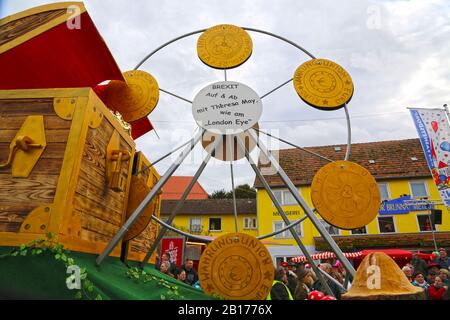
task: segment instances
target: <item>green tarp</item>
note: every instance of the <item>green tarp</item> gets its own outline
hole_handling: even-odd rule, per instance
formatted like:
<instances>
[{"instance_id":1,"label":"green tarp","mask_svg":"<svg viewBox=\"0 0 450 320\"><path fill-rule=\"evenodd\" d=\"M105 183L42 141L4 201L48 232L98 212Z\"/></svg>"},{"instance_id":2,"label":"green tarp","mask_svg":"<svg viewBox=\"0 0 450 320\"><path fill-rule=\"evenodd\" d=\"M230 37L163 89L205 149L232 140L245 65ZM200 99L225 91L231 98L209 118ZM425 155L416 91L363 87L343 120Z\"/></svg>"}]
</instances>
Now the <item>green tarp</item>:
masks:
<instances>
[{"instance_id":1,"label":"green tarp","mask_svg":"<svg viewBox=\"0 0 450 320\"><path fill-rule=\"evenodd\" d=\"M127 275L128 268L117 258L107 257L99 268L95 264L96 255L73 252L69 255L75 260L75 264L82 268L86 268L88 278L93 284L95 291L91 294L84 289L83 299L94 298L98 292L103 299L138 300L182 299L197 300L208 300L213 298L195 288L180 282L163 274L156 270L152 264L143 269L158 279L146 282L136 279L130 279ZM0 299L75 299L75 295L78 290L68 290L65 279L70 275L66 273L66 267L61 261L57 261L51 253L43 252L42 254L33 256L29 254L25 256L6 256L0 258ZM168 288L162 283L162 279L167 281L171 286L176 285L178 295L168 295ZM10 252L13 248L0 247L0 255ZM137 266L137 263L130 262L131 266Z\"/></svg>"}]
</instances>

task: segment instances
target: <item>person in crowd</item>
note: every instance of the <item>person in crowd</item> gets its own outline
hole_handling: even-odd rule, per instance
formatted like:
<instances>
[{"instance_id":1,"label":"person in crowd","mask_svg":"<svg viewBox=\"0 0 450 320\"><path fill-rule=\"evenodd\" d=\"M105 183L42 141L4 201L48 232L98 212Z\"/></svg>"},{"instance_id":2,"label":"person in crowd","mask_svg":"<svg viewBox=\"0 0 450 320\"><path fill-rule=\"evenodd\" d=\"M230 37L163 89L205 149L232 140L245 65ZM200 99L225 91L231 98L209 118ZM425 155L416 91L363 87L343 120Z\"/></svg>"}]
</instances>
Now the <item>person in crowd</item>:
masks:
<instances>
[{"instance_id":1,"label":"person in crowd","mask_svg":"<svg viewBox=\"0 0 450 320\"><path fill-rule=\"evenodd\" d=\"M307 300L308 295L310 291L310 288L307 283L311 281L307 279L309 275L309 272L304 269L298 269L297 272L297 285L294 292L294 299L297 300Z\"/></svg>"},{"instance_id":2,"label":"person in crowd","mask_svg":"<svg viewBox=\"0 0 450 320\"><path fill-rule=\"evenodd\" d=\"M424 275L420 272L416 272L413 276L413 278L412 285L423 288L424 289L427 296L428 296L428 291L429 285L425 279Z\"/></svg>"},{"instance_id":3,"label":"person in crowd","mask_svg":"<svg viewBox=\"0 0 450 320\"><path fill-rule=\"evenodd\" d=\"M184 264L182 268L185 272L186 274L186 278L185 282L190 285L193 285L199 280L197 271L194 268L194 263L192 259L186 259Z\"/></svg>"},{"instance_id":4,"label":"person in crowd","mask_svg":"<svg viewBox=\"0 0 450 320\"><path fill-rule=\"evenodd\" d=\"M411 268L410 267L405 265L402 269L403 272L408 279L410 283L411 282L413 281L413 272Z\"/></svg>"},{"instance_id":5,"label":"person in crowd","mask_svg":"<svg viewBox=\"0 0 450 320\"><path fill-rule=\"evenodd\" d=\"M439 274L433 270L429 270L426 277L426 281L430 284L434 283L435 279L435 277Z\"/></svg>"},{"instance_id":6,"label":"person in crowd","mask_svg":"<svg viewBox=\"0 0 450 320\"><path fill-rule=\"evenodd\" d=\"M443 268L448 270L450 266L450 259L447 255L447 251L443 248L439 248L439 256L434 262L440 265L440 268Z\"/></svg>"},{"instance_id":7,"label":"person in crowd","mask_svg":"<svg viewBox=\"0 0 450 320\"><path fill-rule=\"evenodd\" d=\"M293 297L288 287L287 286L288 281L286 272L284 268L280 267L275 270L275 271L273 284L269 294L266 299L267 300L293 300Z\"/></svg>"},{"instance_id":8,"label":"person in crowd","mask_svg":"<svg viewBox=\"0 0 450 320\"><path fill-rule=\"evenodd\" d=\"M184 283L186 283L186 271L183 269L182 269L178 272L177 279L180 281Z\"/></svg>"},{"instance_id":9,"label":"person in crowd","mask_svg":"<svg viewBox=\"0 0 450 320\"><path fill-rule=\"evenodd\" d=\"M428 266L425 260L421 259L417 253L414 253L411 262L411 264L413 267L414 272L419 272L423 274L421 275L425 275L427 274Z\"/></svg>"},{"instance_id":10,"label":"person in crowd","mask_svg":"<svg viewBox=\"0 0 450 320\"><path fill-rule=\"evenodd\" d=\"M285 266L283 267L286 273L287 279L287 285L289 289L292 294L294 293L297 286L297 277L296 273L291 269L293 269L291 265L291 264L284 262Z\"/></svg>"},{"instance_id":11,"label":"person in crowd","mask_svg":"<svg viewBox=\"0 0 450 320\"><path fill-rule=\"evenodd\" d=\"M163 253L159 261L156 263L155 268L158 270L160 270L160 265L164 262L168 262L169 264L169 270L168 268L169 273L176 277L178 270L176 264L170 262L170 255L168 252L164 252L166 253Z\"/></svg>"},{"instance_id":12,"label":"person in crowd","mask_svg":"<svg viewBox=\"0 0 450 320\"><path fill-rule=\"evenodd\" d=\"M429 286L428 291L428 296L430 300L443 300L445 294L447 289L444 285L441 278L437 276L436 275L434 283Z\"/></svg>"},{"instance_id":13,"label":"person in crowd","mask_svg":"<svg viewBox=\"0 0 450 320\"><path fill-rule=\"evenodd\" d=\"M173 274L169 271L170 267L170 262L166 261L162 261L164 262L161 262L159 270L160 272L165 274L171 277L175 277L174 274Z\"/></svg>"},{"instance_id":14,"label":"person in crowd","mask_svg":"<svg viewBox=\"0 0 450 320\"><path fill-rule=\"evenodd\" d=\"M340 299L341 297L342 292L340 287L333 281L324 275L323 276L327 282L332 292L336 299ZM328 263L323 263L319 265L319 268L331 276L332 266ZM323 292L327 292L323 286L320 280L321 279L317 279L314 284L313 286L314 290L320 291Z\"/></svg>"},{"instance_id":15,"label":"person in crowd","mask_svg":"<svg viewBox=\"0 0 450 320\"><path fill-rule=\"evenodd\" d=\"M446 269L442 268L441 270L440 268L439 276L442 280L442 281L447 288L449 287L449 279L450 273L448 269Z\"/></svg>"}]
</instances>

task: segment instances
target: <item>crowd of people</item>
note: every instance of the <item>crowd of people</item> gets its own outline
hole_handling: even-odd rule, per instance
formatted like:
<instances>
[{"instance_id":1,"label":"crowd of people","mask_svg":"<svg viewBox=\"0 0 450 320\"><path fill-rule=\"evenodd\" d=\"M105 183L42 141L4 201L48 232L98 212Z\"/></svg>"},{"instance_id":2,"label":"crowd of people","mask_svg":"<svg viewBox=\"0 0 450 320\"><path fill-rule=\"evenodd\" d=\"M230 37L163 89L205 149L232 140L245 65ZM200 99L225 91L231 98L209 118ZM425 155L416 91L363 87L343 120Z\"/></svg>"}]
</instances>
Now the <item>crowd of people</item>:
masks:
<instances>
[{"instance_id":1,"label":"crowd of people","mask_svg":"<svg viewBox=\"0 0 450 320\"><path fill-rule=\"evenodd\" d=\"M309 264L303 263L298 264L283 262L275 271L275 278L268 299L271 300L306 300L310 294L315 291L321 292L325 294L326 290L323 283L319 279ZM345 291L343 288L345 284L345 270L340 263L331 264L327 262L319 264L319 268L330 277L324 276L324 278L335 298L339 300L341 296Z\"/></svg>"},{"instance_id":2,"label":"crowd of people","mask_svg":"<svg viewBox=\"0 0 450 320\"><path fill-rule=\"evenodd\" d=\"M450 259L447 254L447 251L443 248L439 248L439 257L434 261L432 263L428 264L415 253L411 262L403 267L402 270L407 278L413 285L424 289L427 299L432 300L442 300L450 298L449 282L450 270L449 272L450 264Z\"/></svg>"},{"instance_id":3,"label":"crowd of people","mask_svg":"<svg viewBox=\"0 0 450 320\"><path fill-rule=\"evenodd\" d=\"M200 288L199 280L197 271L194 268L194 261L191 259L186 259L184 263L181 268L177 268L176 264L170 262L170 257L169 253L164 253L161 257L159 261L155 264L155 268L161 272L180 281L189 285L194 286Z\"/></svg>"},{"instance_id":4,"label":"crowd of people","mask_svg":"<svg viewBox=\"0 0 450 320\"><path fill-rule=\"evenodd\" d=\"M450 260L445 249L440 247L438 258L428 264L416 254L414 254L412 260L402 268L402 270L412 285L423 288L427 299L432 300L450 300L450 290L448 290L450 279ZM315 273L308 264L299 264L283 262L275 271L275 279L269 296L271 300L303 300L307 299L309 294L314 291L324 293L326 292L324 286ZM345 289L345 270L339 262L331 259L319 265L320 269L330 276L324 277L333 295L336 299L340 299L342 294L352 286L350 282Z\"/></svg>"},{"instance_id":5,"label":"crowd of people","mask_svg":"<svg viewBox=\"0 0 450 320\"><path fill-rule=\"evenodd\" d=\"M325 296L327 291L325 287L309 264L303 263L282 262L280 266L275 269L275 274L273 285L267 298L269 300L306 300L312 292L322 292ZM401 269L412 285L423 288L427 299L432 300L450 300L450 290L448 290L450 282L450 260L445 249L440 247L438 257L432 262L428 264L416 254L413 254L412 260ZM200 288L198 274L194 267L194 261L187 258L179 270L176 265L170 262L170 254L164 253L159 261L155 266L159 271L182 282L195 287ZM351 287L351 282L345 283L346 270L339 261L328 260L318 265L323 272L325 280L334 297L339 300L342 294Z\"/></svg>"}]
</instances>

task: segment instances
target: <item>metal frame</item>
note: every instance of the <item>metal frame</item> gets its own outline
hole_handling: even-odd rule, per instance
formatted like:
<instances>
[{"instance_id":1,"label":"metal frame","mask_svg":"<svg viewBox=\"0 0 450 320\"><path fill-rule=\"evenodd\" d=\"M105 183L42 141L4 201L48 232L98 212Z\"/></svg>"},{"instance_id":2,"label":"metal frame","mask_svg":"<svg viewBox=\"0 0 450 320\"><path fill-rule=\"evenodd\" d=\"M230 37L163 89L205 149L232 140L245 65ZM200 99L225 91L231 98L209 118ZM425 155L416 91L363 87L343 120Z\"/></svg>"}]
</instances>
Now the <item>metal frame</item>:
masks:
<instances>
[{"instance_id":1,"label":"metal frame","mask_svg":"<svg viewBox=\"0 0 450 320\"><path fill-rule=\"evenodd\" d=\"M280 233L289 230L325 288L328 294L333 295L327 282L322 275L323 271L317 267L293 227L308 218L309 218L326 242L330 245L336 256L342 263L347 272L346 279L346 284L350 277L354 277L355 270L315 215L314 210L309 207L296 188L274 157L269 153L252 128L247 131L261 151L277 169L279 175L297 202L303 209L306 215L297 221L291 222L276 199L269 185L253 160L241 139L237 135L235 138L241 149L245 151L246 157L287 226L275 232L257 237L261 240ZM96 260L96 264L100 265L106 256L109 255L126 233L129 227L134 224L145 208L157 194L170 177L200 140L206 130L202 129L191 140L189 146L185 148L150 192L124 224ZM210 240L181 231L170 225L196 182L214 153L220 139L216 140L212 152L208 153L166 223L154 216L151 217L163 227L141 263L141 267L143 267L160 242L165 233L169 229L185 236L206 241ZM156 53L170 44L183 38L203 32L208 29L201 29L175 38L165 43L150 53L136 65L135 70ZM314 60L315 56L294 42L273 33L253 28L244 27L243 29L268 35L286 42L297 48ZM348 134L346 155L345 160L349 160L351 143L351 128L349 112L346 105L344 105ZM292 77L260 97L262 99L292 81ZM161 88L160 91L180 99L188 103L193 102ZM233 192L234 209L236 229L238 230L236 200ZM272 137L302 150L309 151L286 141L263 132ZM234 185L233 162L233 157L230 162L232 185ZM224 68L224 77L227 82L227 70ZM171 154L185 145L186 143L169 153ZM313 154L329 161L333 161L314 153ZM328 275L327 276L342 287L339 283ZM167 155L160 159L164 159ZM149 166L153 166L156 162Z\"/></svg>"}]
</instances>

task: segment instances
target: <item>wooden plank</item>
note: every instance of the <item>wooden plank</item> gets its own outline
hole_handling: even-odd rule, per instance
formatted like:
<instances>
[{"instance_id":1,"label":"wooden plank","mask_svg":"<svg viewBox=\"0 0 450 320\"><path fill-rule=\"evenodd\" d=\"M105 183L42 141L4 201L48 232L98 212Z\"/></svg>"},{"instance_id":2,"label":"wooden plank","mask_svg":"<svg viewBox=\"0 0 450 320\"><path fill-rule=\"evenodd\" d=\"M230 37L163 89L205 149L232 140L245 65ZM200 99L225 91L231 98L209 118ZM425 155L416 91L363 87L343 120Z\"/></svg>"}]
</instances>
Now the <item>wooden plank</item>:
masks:
<instances>
[{"instance_id":1,"label":"wooden plank","mask_svg":"<svg viewBox=\"0 0 450 320\"><path fill-rule=\"evenodd\" d=\"M97 172L86 170L82 165L79 177L77 186L76 191L77 192L88 197L93 200L100 203L106 202L110 202L112 207L120 208L121 212L123 210L125 195L123 192L117 192L109 188L108 184L106 181L105 176L99 175Z\"/></svg>"},{"instance_id":2,"label":"wooden plank","mask_svg":"<svg viewBox=\"0 0 450 320\"><path fill-rule=\"evenodd\" d=\"M97 234L111 238L118 232L119 228L119 227L112 224L96 218L82 211L80 217L82 229L89 230L89 231L97 233Z\"/></svg>"},{"instance_id":3,"label":"wooden plank","mask_svg":"<svg viewBox=\"0 0 450 320\"><path fill-rule=\"evenodd\" d=\"M116 210L108 208L105 208L104 204L96 202L76 192L74 199L74 206L75 208L104 221L120 227L122 223L121 214L116 208Z\"/></svg>"},{"instance_id":4,"label":"wooden plank","mask_svg":"<svg viewBox=\"0 0 450 320\"><path fill-rule=\"evenodd\" d=\"M46 23L60 16L65 14L68 10L54 10L36 14L31 16L24 17L20 19L14 20L0 27L0 45L13 40Z\"/></svg>"},{"instance_id":5,"label":"wooden plank","mask_svg":"<svg viewBox=\"0 0 450 320\"><path fill-rule=\"evenodd\" d=\"M32 171L29 177L25 178L27 179L34 176L39 175L59 175L62 166L63 158L57 159L50 159L40 158L37 162ZM11 173L11 167L7 167L5 168L0 168L0 174L8 175L9 178L14 179L24 179L22 178L12 178ZM0 158L0 163L6 161L6 158L3 158L3 155L7 155L0 153L1 157Z\"/></svg>"},{"instance_id":6,"label":"wooden plank","mask_svg":"<svg viewBox=\"0 0 450 320\"><path fill-rule=\"evenodd\" d=\"M27 115L55 115L53 104L53 98L39 99L32 98L34 99L16 99L0 100L0 116L11 116L18 115L16 116Z\"/></svg>"},{"instance_id":7,"label":"wooden plank","mask_svg":"<svg viewBox=\"0 0 450 320\"><path fill-rule=\"evenodd\" d=\"M70 130L64 129L54 129L56 130L49 129L45 129L45 131L46 139L47 143L58 143L67 142L69 131ZM15 137L18 131L16 130L1 130L0 141L0 143L11 143L11 142Z\"/></svg>"},{"instance_id":8,"label":"wooden plank","mask_svg":"<svg viewBox=\"0 0 450 320\"><path fill-rule=\"evenodd\" d=\"M81 232L80 238L83 240L95 243L103 242L104 243L108 243L111 239L111 237L108 237L97 233L86 229L82 229Z\"/></svg>"},{"instance_id":9,"label":"wooden plank","mask_svg":"<svg viewBox=\"0 0 450 320\"><path fill-rule=\"evenodd\" d=\"M53 202L53 200L55 193L58 176L56 175L32 175L26 179L11 178L9 174L0 174L0 206L15 206L19 209L23 206L27 207L31 205L38 207L37 206Z\"/></svg>"},{"instance_id":10,"label":"wooden plank","mask_svg":"<svg viewBox=\"0 0 450 320\"><path fill-rule=\"evenodd\" d=\"M40 159L61 159L61 161L64 157L64 153L66 148L66 143L62 142L63 143L50 143L46 146L44 151L41 156ZM6 143L2 142L1 144L0 142L0 163L7 158L10 148L10 143Z\"/></svg>"},{"instance_id":11,"label":"wooden plank","mask_svg":"<svg viewBox=\"0 0 450 320\"><path fill-rule=\"evenodd\" d=\"M22 126L28 116L29 115L11 115L7 114L0 117L0 130L19 130ZM72 122L69 120L65 120L56 115L46 115L44 118L44 129L65 129L69 130Z\"/></svg>"},{"instance_id":12,"label":"wooden plank","mask_svg":"<svg viewBox=\"0 0 450 320\"><path fill-rule=\"evenodd\" d=\"M16 222L9 222L5 223L0 223L0 232L18 232L20 229L21 221L20 223Z\"/></svg>"}]
</instances>

